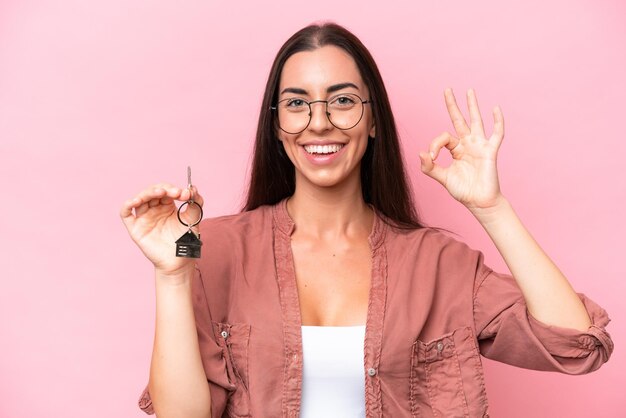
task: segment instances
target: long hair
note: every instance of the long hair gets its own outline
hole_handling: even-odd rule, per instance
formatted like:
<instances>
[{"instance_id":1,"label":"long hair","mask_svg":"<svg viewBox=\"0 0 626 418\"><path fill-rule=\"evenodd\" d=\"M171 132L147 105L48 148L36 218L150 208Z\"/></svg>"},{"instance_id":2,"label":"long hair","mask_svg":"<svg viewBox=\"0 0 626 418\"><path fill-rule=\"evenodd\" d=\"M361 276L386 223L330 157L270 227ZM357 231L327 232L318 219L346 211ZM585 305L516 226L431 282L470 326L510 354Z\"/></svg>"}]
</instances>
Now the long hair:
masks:
<instances>
[{"instance_id":1,"label":"long hair","mask_svg":"<svg viewBox=\"0 0 626 418\"><path fill-rule=\"evenodd\" d=\"M367 49L356 36L343 27L333 23L309 25L296 33L281 47L273 63L267 82L260 112L255 143L250 180L244 211L249 211L266 204L274 204L295 193L295 168L284 151L282 143L277 138L275 113L269 108L276 104L281 73L288 58L301 51L310 51L329 45L339 47L353 58L370 93L373 115L376 126L376 137L368 139L368 144L361 162L361 179L362 193L364 200L387 218L394 226L404 229L415 229L424 227L419 220L412 196L410 184L407 178L400 147L399 138L388 97L382 78L375 62Z\"/></svg>"}]
</instances>

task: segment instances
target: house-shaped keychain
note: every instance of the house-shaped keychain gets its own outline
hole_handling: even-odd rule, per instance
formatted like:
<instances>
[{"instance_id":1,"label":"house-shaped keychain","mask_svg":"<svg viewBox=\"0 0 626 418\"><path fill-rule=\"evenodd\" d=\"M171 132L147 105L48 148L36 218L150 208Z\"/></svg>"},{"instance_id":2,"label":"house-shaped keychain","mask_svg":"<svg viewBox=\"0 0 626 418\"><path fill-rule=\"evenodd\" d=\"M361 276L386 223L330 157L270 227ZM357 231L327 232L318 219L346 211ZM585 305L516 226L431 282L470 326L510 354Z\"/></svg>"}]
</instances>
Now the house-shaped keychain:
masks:
<instances>
[{"instance_id":1,"label":"house-shaped keychain","mask_svg":"<svg viewBox=\"0 0 626 418\"><path fill-rule=\"evenodd\" d=\"M176 256L180 257L195 258L200 258L201 254L201 250L202 242L199 238L199 234L197 237L194 232L190 229L176 241Z\"/></svg>"}]
</instances>

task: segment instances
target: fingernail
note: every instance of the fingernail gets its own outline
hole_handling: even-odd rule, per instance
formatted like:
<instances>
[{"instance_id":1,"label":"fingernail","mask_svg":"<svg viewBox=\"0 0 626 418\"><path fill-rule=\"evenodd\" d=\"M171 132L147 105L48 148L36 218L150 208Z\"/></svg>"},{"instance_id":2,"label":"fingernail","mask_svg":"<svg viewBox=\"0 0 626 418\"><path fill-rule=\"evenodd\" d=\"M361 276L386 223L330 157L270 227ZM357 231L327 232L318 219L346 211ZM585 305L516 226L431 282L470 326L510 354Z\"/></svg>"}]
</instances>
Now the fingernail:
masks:
<instances>
[{"instance_id":1,"label":"fingernail","mask_svg":"<svg viewBox=\"0 0 626 418\"><path fill-rule=\"evenodd\" d=\"M431 151L429 154L430 154L431 160L435 161L434 160L435 158L434 154L435 153Z\"/></svg>"}]
</instances>

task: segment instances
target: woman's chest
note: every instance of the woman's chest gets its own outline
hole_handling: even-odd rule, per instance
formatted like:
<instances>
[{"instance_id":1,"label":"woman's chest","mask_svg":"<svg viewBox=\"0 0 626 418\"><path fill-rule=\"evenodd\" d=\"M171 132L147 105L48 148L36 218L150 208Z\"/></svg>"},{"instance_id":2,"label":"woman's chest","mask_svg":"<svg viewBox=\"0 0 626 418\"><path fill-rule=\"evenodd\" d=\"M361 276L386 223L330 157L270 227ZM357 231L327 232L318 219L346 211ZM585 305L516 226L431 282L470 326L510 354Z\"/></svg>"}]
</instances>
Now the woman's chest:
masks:
<instances>
[{"instance_id":1,"label":"woman's chest","mask_svg":"<svg viewBox=\"0 0 626 418\"><path fill-rule=\"evenodd\" d=\"M373 307L363 346L364 355L358 355L366 392L370 398L381 400L368 407L373 411L386 405L391 416L414 416L431 417L439 413L445 415L452 411L460 416L483 416L487 406L480 359L471 327L457 324L450 330L433 317L438 309L425 302L416 294L409 295L396 289L394 278L387 275L386 292L376 295L373 306L382 300L385 306ZM249 309L232 311L228 321L245 324L247 339L236 338L240 328L232 327L229 337L224 341L225 353L232 356L231 360L234 379L242 379L238 394L249 399L252 417L284 405L283 416L298 412L301 408L303 375L307 360L298 319L295 313L295 301L283 296L280 301L262 297L258 302L266 308L251 315ZM328 350L326 359L338 360L342 344L340 339L331 337L321 342ZM452 309L448 314L462 322L471 323L471 317L462 321L461 309ZM272 305L282 306L283 313L282 320L276 316ZM430 329L427 336L421 336L423 328ZM291 291L285 288L281 294L286 297ZM374 292L381 289L375 286Z\"/></svg>"},{"instance_id":2,"label":"woman's chest","mask_svg":"<svg viewBox=\"0 0 626 418\"><path fill-rule=\"evenodd\" d=\"M350 325L362 325L366 323L369 291L371 284L371 251L367 241L354 243L347 245L329 243L323 244L317 244L293 240L291 245L295 277L302 320L303 325L343 326Z\"/></svg>"}]
</instances>

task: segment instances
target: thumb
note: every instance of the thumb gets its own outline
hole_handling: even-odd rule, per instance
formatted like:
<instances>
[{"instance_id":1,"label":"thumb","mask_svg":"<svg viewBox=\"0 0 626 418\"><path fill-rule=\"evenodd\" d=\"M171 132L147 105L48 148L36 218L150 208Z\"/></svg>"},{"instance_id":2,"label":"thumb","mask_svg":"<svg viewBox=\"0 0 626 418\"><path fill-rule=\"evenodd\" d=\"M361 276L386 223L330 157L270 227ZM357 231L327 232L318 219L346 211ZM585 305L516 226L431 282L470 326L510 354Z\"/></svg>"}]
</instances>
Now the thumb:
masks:
<instances>
[{"instance_id":1,"label":"thumb","mask_svg":"<svg viewBox=\"0 0 626 418\"><path fill-rule=\"evenodd\" d=\"M445 169L435 163L431 154L426 152L420 152L419 155L421 163L421 171L425 174L439 182L440 184L445 185Z\"/></svg>"}]
</instances>

